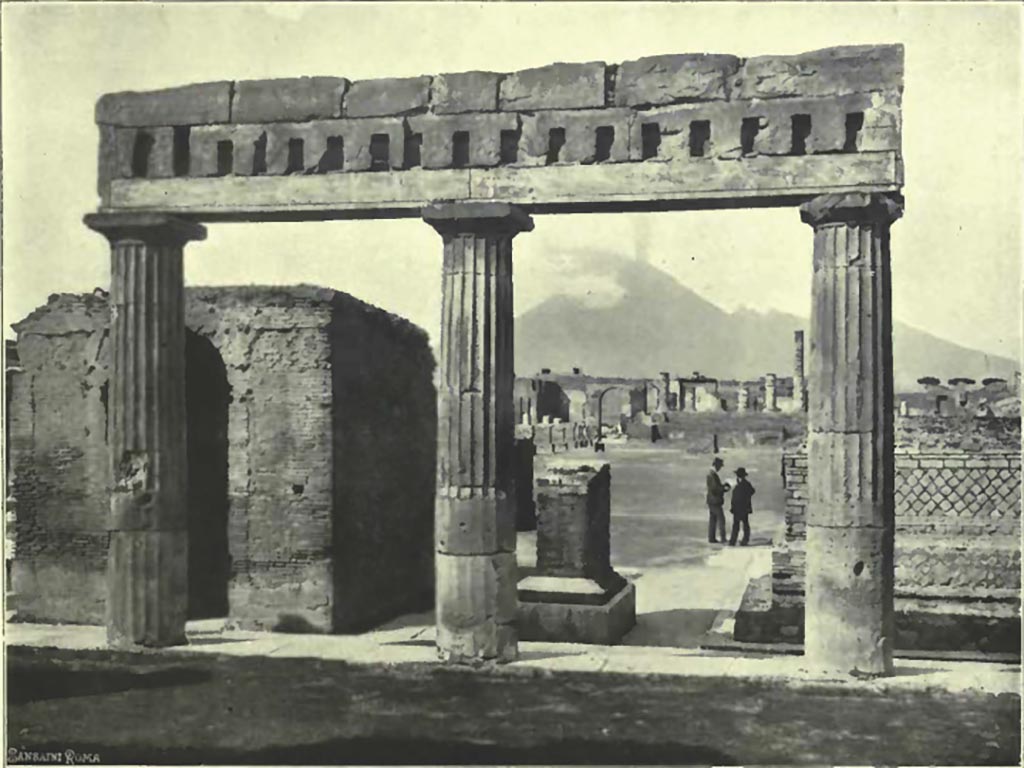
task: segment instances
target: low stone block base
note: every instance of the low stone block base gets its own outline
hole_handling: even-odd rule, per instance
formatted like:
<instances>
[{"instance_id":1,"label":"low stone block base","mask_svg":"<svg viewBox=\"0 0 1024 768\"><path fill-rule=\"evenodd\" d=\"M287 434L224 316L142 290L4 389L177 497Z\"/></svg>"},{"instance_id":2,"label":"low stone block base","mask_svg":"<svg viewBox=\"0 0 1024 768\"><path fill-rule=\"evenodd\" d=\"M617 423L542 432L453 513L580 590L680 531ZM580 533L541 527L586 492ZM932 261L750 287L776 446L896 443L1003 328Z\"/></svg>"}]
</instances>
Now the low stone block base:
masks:
<instances>
[{"instance_id":1,"label":"low stone block base","mask_svg":"<svg viewBox=\"0 0 1024 768\"><path fill-rule=\"evenodd\" d=\"M895 608L895 630L894 648L898 651L969 652L1004 654L1019 654L1021 639L1019 603L994 602L984 603L961 600L936 600L928 604L924 601L897 597ZM769 577L750 582L735 618L734 639L741 642L803 644L804 610L801 604L786 605L765 600L766 593L770 596Z\"/></svg>"},{"instance_id":2,"label":"low stone block base","mask_svg":"<svg viewBox=\"0 0 1024 768\"><path fill-rule=\"evenodd\" d=\"M528 578L520 582L518 615L517 613L520 640L612 645L618 643L636 625L636 587L630 582L622 580L620 587L609 594L604 594L596 601L593 595L575 596L581 591L571 584L557 585L544 585ZM577 582L583 579L567 579L566 582Z\"/></svg>"}]
</instances>

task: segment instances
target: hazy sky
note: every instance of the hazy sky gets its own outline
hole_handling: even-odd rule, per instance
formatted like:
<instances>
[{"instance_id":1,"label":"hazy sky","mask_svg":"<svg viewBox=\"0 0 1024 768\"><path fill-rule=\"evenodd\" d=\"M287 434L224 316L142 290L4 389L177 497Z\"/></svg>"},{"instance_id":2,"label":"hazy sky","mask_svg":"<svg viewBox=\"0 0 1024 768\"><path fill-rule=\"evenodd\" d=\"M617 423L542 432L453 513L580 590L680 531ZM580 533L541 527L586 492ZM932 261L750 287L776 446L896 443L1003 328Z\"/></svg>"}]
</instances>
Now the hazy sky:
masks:
<instances>
[{"instance_id":1,"label":"hazy sky","mask_svg":"<svg viewBox=\"0 0 1024 768\"><path fill-rule=\"evenodd\" d=\"M156 88L196 81L334 74L356 79L478 69L509 71L559 61L619 61L651 54L706 51L749 55L794 53L832 45L902 42L906 48L904 135L907 213L892 229L894 317L962 344L1016 358L1020 348L1022 109L1020 79L1020 8L1014 4L627 4L218 4L2 4L4 328L56 293L109 286L106 241L80 224L83 214L95 209L96 143L92 107L104 91ZM515 276L517 314L558 291L611 301L617 293L609 264L623 258L646 258L726 310L741 306L808 314L812 232L791 209L748 211L536 217L536 230L516 239ZM440 313L440 238L420 221L211 225L208 241L186 248L188 284L314 283L340 289L409 318L435 335Z\"/></svg>"}]
</instances>

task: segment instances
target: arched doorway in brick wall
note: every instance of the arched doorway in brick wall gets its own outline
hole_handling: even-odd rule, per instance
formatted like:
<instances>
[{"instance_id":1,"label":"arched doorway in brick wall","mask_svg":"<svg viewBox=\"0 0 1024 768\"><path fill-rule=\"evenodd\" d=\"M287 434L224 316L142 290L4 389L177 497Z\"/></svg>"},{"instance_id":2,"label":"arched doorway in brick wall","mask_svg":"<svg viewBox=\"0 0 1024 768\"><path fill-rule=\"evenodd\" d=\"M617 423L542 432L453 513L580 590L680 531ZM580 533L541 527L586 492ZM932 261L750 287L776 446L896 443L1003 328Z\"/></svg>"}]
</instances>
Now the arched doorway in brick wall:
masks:
<instances>
[{"instance_id":1,"label":"arched doorway in brick wall","mask_svg":"<svg viewBox=\"0 0 1024 768\"><path fill-rule=\"evenodd\" d=\"M186 400L187 422L188 490L188 618L193 619L223 617L228 615L228 583L230 572L227 525L228 514L228 409L230 390L222 357L210 340L191 331L186 332Z\"/></svg>"}]
</instances>

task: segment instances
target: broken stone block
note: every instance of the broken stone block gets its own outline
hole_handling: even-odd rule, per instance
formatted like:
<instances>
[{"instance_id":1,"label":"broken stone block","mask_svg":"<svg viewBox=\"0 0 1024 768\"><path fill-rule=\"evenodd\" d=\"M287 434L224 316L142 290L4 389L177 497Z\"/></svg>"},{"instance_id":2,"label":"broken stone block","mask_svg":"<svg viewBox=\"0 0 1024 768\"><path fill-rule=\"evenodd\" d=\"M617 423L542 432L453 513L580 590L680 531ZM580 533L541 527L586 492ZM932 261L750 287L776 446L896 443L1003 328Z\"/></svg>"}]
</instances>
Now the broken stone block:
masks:
<instances>
[{"instance_id":1,"label":"broken stone block","mask_svg":"<svg viewBox=\"0 0 1024 768\"><path fill-rule=\"evenodd\" d=\"M608 131L602 162L625 162L629 160L629 146L633 111L626 109L602 109L598 110L554 110L522 115L522 135L517 165L541 165L559 163L593 163L597 158L600 141L598 130ZM560 131L564 142L557 148L552 147L552 131Z\"/></svg>"},{"instance_id":2,"label":"broken stone block","mask_svg":"<svg viewBox=\"0 0 1024 768\"><path fill-rule=\"evenodd\" d=\"M870 105L864 109L864 123L857 139L857 150L862 152L877 151L901 151L901 96L896 90L882 93L875 92L870 94Z\"/></svg>"},{"instance_id":3,"label":"broken stone block","mask_svg":"<svg viewBox=\"0 0 1024 768\"><path fill-rule=\"evenodd\" d=\"M523 70L507 75L500 85L499 106L501 110L575 109L601 107L605 105L605 75L606 65L602 62L583 63L558 63L543 67Z\"/></svg>"},{"instance_id":4,"label":"broken stone block","mask_svg":"<svg viewBox=\"0 0 1024 768\"><path fill-rule=\"evenodd\" d=\"M453 151L454 137L457 132L468 133L468 145L464 159L464 167L495 167L501 162L502 131L519 131L519 115L506 113L439 115L420 115L407 118L409 130L422 135L421 164L426 169L453 168L454 155Z\"/></svg>"},{"instance_id":5,"label":"broken stone block","mask_svg":"<svg viewBox=\"0 0 1024 768\"><path fill-rule=\"evenodd\" d=\"M377 79L357 81L351 84L344 98L344 116L349 117L365 117L405 115L425 110L428 105L431 79L428 75L422 77Z\"/></svg>"},{"instance_id":6,"label":"broken stone block","mask_svg":"<svg viewBox=\"0 0 1024 768\"><path fill-rule=\"evenodd\" d=\"M734 99L837 96L851 93L896 90L902 89L904 52L902 44L878 46L842 46L790 56L761 56L748 59L735 75L731 94Z\"/></svg>"},{"instance_id":7,"label":"broken stone block","mask_svg":"<svg viewBox=\"0 0 1024 768\"><path fill-rule=\"evenodd\" d=\"M682 54L653 56L625 62L619 65L615 85L615 105L620 106L660 105L688 101L702 101L728 98L728 82L738 69L739 60L736 56L709 54Z\"/></svg>"},{"instance_id":8,"label":"broken stone block","mask_svg":"<svg viewBox=\"0 0 1024 768\"><path fill-rule=\"evenodd\" d=\"M441 74L433 78L430 97L431 109L436 114L454 114L472 112L489 112L498 110L498 87L500 75L496 73L479 71Z\"/></svg>"},{"instance_id":9,"label":"broken stone block","mask_svg":"<svg viewBox=\"0 0 1024 768\"><path fill-rule=\"evenodd\" d=\"M173 88L142 92L122 92L103 95L97 102L95 113L95 121L100 124L140 127L155 126L194 125L213 123L227 123L230 119L231 93L232 83L227 81L193 84Z\"/></svg>"},{"instance_id":10,"label":"broken stone block","mask_svg":"<svg viewBox=\"0 0 1024 768\"><path fill-rule=\"evenodd\" d=\"M340 117L343 97L348 87L348 79L333 77L300 77L278 79L238 81L235 85L232 107L232 121L238 123L291 121L296 122L307 120Z\"/></svg>"}]
</instances>

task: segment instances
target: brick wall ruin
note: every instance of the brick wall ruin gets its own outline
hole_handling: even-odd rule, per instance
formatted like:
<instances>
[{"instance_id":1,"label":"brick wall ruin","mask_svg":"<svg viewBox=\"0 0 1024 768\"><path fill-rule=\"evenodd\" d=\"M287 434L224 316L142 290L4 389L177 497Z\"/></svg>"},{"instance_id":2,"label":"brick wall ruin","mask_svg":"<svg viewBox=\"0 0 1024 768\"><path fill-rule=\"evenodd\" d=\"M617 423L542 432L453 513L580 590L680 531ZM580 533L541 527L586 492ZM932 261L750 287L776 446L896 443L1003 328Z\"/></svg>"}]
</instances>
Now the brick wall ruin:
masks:
<instances>
[{"instance_id":1,"label":"brick wall ruin","mask_svg":"<svg viewBox=\"0 0 1024 768\"><path fill-rule=\"evenodd\" d=\"M432 357L425 333L406 322L335 291L303 286L291 288L191 288L186 297L189 452L190 616L225 616L238 625L263 628L346 631L362 628L405 610L429 605L432 594L432 535L436 415ZM97 623L104 617L107 508L106 382L109 365L108 306L104 292L83 296L59 295L16 326L22 371L14 375L10 416L12 466L11 489L17 508L14 583L19 619Z\"/></svg>"},{"instance_id":2,"label":"brick wall ruin","mask_svg":"<svg viewBox=\"0 0 1024 768\"><path fill-rule=\"evenodd\" d=\"M1020 422L1013 420L977 420L949 431L949 420L897 419L895 495L896 535L895 567L896 647L932 650L950 649L1017 652L1020 640L1019 614L1021 481ZM785 537L772 552L771 617L749 614L737 618L737 639L794 642L801 638L804 589L807 458L803 450L785 453L783 463L786 490ZM944 421L948 431L939 431Z\"/></svg>"}]
</instances>

